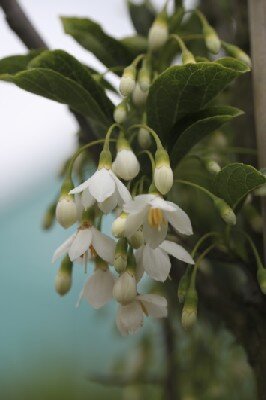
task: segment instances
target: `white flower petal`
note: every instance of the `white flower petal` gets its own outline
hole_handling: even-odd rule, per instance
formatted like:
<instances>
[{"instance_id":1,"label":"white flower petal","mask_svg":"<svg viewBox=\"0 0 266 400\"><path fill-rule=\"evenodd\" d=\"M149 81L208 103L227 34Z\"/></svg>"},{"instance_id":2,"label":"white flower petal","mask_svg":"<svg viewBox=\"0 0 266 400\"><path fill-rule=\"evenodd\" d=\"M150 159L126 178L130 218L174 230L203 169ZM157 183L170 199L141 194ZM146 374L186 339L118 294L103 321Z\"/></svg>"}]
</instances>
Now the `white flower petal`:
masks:
<instances>
[{"instance_id":1,"label":"white flower petal","mask_svg":"<svg viewBox=\"0 0 266 400\"><path fill-rule=\"evenodd\" d=\"M167 234L168 227L168 223L163 223L160 227L160 229L151 227L147 219L145 219L143 225L143 233L145 241L152 247L155 248L159 246L165 239Z\"/></svg>"},{"instance_id":2,"label":"white flower petal","mask_svg":"<svg viewBox=\"0 0 266 400\"><path fill-rule=\"evenodd\" d=\"M98 205L101 211L106 214L110 213L117 205L118 203L118 198L116 190L114 193L103 202L99 202Z\"/></svg>"},{"instance_id":3,"label":"white flower petal","mask_svg":"<svg viewBox=\"0 0 266 400\"><path fill-rule=\"evenodd\" d=\"M174 242L173 242L166 240L160 245L161 250L162 249L169 254L173 256L179 260L183 261L189 264L194 264L194 262L190 254L180 245Z\"/></svg>"},{"instance_id":4,"label":"white flower petal","mask_svg":"<svg viewBox=\"0 0 266 400\"><path fill-rule=\"evenodd\" d=\"M115 241L108 236L102 233L95 228L93 227L91 228L92 232L92 244L97 254L105 261L112 265L113 265L115 252L115 245L116 245Z\"/></svg>"},{"instance_id":5,"label":"white flower petal","mask_svg":"<svg viewBox=\"0 0 266 400\"><path fill-rule=\"evenodd\" d=\"M145 218L145 216L147 212L147 206L140 211L136 213L130 214L127 217L127 219L125 225L125 235L128 239L129 238L134 234L135 234L140 227L142 225Z\"/></svg>"},{"instance_id":6,"label":"white flower petal","mask_svg":"<svg viewBox=\"0 0 266 400\"><path fill-rule=\"evenodd\" d=\"M137 298L143 305L149 316L157 318L163 318L167 316L167 300L163 297L156 294L146 294L144 295L139 295Z\"/></svg>"},{"instance_id":7,"label":"white flower petal","mask_svg":"<svg viewBox=\"0 0 266 400\"><path fill-rule=\"evenodd\" d=\"M132 198L130 193L126 187L116 176L111 170L110 173L110 174L113 178L118 192L120 196L124 203L129 202Z\"/></svg>"},{"instance_id":8,"label":"white flower petal","mask_svg":"<svg viewBox=\"0 0 266 400\"><path fill-rule=\"evenodd\" d=\"M173 202L171 205L171 203L166 201L162 198L159 196L154 196L156 197L149 202L149 204L154 208L158 208L167 211L175 211L176 209L176 207Z\"/></svg>"},{"instance_id":9,"label":"white flower petal","mask_svg":"<svg viewBox=\"0 0 266 400\"><path fill-rule=\"evenodd\" d=\"M89 184L89 180L90 178L84 182L70 191L69 193L72 194L77 194L82 192L86 189L87 189Z\"/></svg>"},{"instance_id":10,"label":"white flower petal","mask_svg":"<svg viewBox=\"0 0 266 400\"><path fill-rule=\"evenodd\" d=\"M102 169L96 171L93 176L89 179L88 184L89 190L91 194L97 201L98 202L102 203L102 202L113 194L115 190L115 183L110 173L113 172L102 167Z\"/></svg>"},{"instance_id":11,"label":"white flower petal","mask_svg":"<svg viewBox=\"0 0 266 400\"><path fill-rule=\"evenodd\" d=\"M150 194L143 194L145 195L141 195L134 197L134 199L126 203L123 208L126 213L137 213L143 210L151 200L155 198L157 196Z\"/></svg>"},{"instance_id":12,"label":"white flower petal","mask_svg":"<svg viewBox=\"0 0 266 400\"><path fill-rule=\"evenodd\" d=\"M153 249L148 245L146 245L143 250L143 265L144 269L149 276L153 279L157 281L162 281L162 282L166 280L170 272L171 265L169 257L164 251L159 248Z\"/></svg>"},{"instance_id":13,"label":"white flower petal","mask_svg":"<svg viewBox=\"0 0 266 400\"><path fill-rule=\"evenodd\" d=\"M105 305L105 304L112 299L112 292L115 280L112 274L109 270L104 271L98 267L93 274L87 281L84 286L79 298L78 305L79 305L81 299L84 297L93 308L98 309Z\"/></svg>"},{"instance_id":14,"label":"white flower petal","mask_svg":"<svg viewBox=\"0 0 266 400\"><path fill-rule=\"evenodd\" d=\"M189 235L193 234L192 225L191 227L191 222L188 216L181 208L176 205L175 204L176 209L174 212L164 211L164 214L166 218L169 222L176 230L182 234Z\"/></svg>"},{"instance_id":15,"label":"white flower petal","mask_svg":"<svg viewBox=\"0 0 266 400\"><path fill-rule=\"evenodd\" d=\"M85 209L89 208L94 204L95 200L94 198L90 193L88 188L86 188L82 193L81 198L81 202Z\"/></svg>"},{"instance_id":16,"label":"white flower petal","mask_svg":"<svg viewBox=\"0 0 266 400\"><path fill-rule=\"evenodd\" d=\"M88 249L91 243L92 238L92 234L91 229L80 229L77 234L73 242L70 247L69 252L69 256L71 261L73 261L77 258L84 254Z\"/></svg>"},{"instance_id":17,"label":"white flower petal","mask_svg":"<svg viewBox=\"0 0 266 400\"><path fill-rule=\"evenodd\" d=\"M126 305L120 305L118 309L117 317L116 318L117 326L121 333L124 335L135 333L142 325L143 323L143 313L142 308L139 302L135 301L133 301L133 302Z\"/></svg>"},{"instance_id":18,"label":"white flower petal","mask_svg":"<svg viewBox=\"0 0 266 400\"><path fill-rule=\"evenodd\" d=\"M139 282L141 279L144 273L143 258L143 250L144 246L141 247L134 252L136 253L134 253L137 265L136 271L135 274L137 282Z\"/></svg>"},{"instance_id":19,"label":"white flower petal","mask_svg":"<svg viewBox=\"0 0 266 400\"><path fill-rule=\"evenodd\" d=\"M66 241L57 248L54 254L52 259L52 263L53 263L64 254L68 252L69 249L75 238L76 234L76 233L72 235L66 240Z\"/></svg>"}]
</instances>

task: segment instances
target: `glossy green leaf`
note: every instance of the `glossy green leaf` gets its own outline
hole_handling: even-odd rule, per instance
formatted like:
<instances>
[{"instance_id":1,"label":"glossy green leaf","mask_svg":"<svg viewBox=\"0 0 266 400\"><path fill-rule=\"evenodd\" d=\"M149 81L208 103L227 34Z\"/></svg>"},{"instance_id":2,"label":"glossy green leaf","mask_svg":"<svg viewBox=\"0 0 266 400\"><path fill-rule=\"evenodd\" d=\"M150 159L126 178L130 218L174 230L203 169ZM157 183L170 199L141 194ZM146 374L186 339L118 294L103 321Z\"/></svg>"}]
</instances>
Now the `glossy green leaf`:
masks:
<instances>
[{"instance_id":1,"label":"glossy green leaf","mask_svg":"<svg viewBox=\"0 0 266 400\"><path fill-rule=\"evenodd\" d=\"M148 0L144 0L140 3L135 3L134 1L128 0L127 3L130 16L133 25L137 33L144 36L147 36L150 28L155 18L156 13L150 1Z\"/></svg>"},{"instance_id":2,"label":"glossy green leaf","mask_svg":"<svg viewBox=\"0 0 266 400\"><path fill-rule=\"evenodd\" d=\"M189 152L194 145L225 123L242 114L240 110L233 107L226 106L222 107L212 107L199 112L189 118L189 122L183 121L171 130L171 138L166 142L170 144L171 149L171 143L175 143L171 152L171 161L174 166Z\"/></svg>"},{"instance_id":3,"label":"glossy green leaf","mask_svg":"<svg viewBox=\"0 0 266 400\"><path fill-rule=\"evenodd\" d=\"M65 33L70 35L83 47L94 54L107 68L110 68L120 66L124 67L131 63L133 58L132 55L126 46L120 41L110 36L104 32L100 25L90 19L70 17L61 17Z\"/></svg>"},{"instance_id":4,"label":"glossy green leaf","mask_svg":"<svg viewBox=\"0 0 266 400\"><path fill-rule=\"evenodd\" d=\"M231 82L237 77L243 73L249 70L243 63L235 60L224 61L220 60L219 62L204 62L170 67L157 78L151 86L147 102L147 117L148 125L154 129L160 137L164 140L169 134L174 125L182 118L184 118L187 114L194 113L205 108L209 102Z\"/></svg>"},{"instance_id":5,"label":"glossy green leaf","mask_svg":"<svg viewBox=\"0 0 266 400\"><path fill-rule=\"evenodd\" d=\"M112 121L112 105L101 86L95 82L86 68L73 57L62 51L46 51L32 61L29 65L29 69L17 73L13 75L9 74L4 74L0 75L0 79L14 83L21 88L33 93L70 106L72 109L88 117L93 121L105 128L109 126Z\"/></svg>"},{"instance_id":6,"label":"glossy green leaf","mask_svg":"<svg viewBox=\"0 0 266 400\"><path fill-rule=\"evenodd\" d=\"M39 50L33 50L28 53L24 55L15 55L0 59L0 74L15 74L26 69L30 61L32 60L42 52Z\"/></svg>"},{"instance_id":7,"label":"glossy green leaf","mask_svg":"<svg viewBox=\"0 0 266 400\"><path fill-rule=\"evenodd\" d=\"M250 165L246 165L241 163L234 163L226 166L216 175L214 184L214 188L215 192L218 196L222 198L233 208L237 207L242 200L252 191L261 185L266 183L266 179L263 174Z\"/></svg>"}]
</instances>

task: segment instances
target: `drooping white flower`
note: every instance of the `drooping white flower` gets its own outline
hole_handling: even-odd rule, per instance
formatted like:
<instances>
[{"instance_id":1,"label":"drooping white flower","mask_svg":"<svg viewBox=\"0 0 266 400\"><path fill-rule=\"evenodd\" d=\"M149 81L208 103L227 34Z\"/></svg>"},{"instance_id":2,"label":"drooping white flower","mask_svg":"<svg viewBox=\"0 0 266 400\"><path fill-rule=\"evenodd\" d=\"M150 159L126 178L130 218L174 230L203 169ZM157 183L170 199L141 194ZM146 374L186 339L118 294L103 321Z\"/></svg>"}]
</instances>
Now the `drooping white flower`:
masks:
<instances>
[{"instance_id":1,"label":"drooping white flower","mask_svg":"<svg viewBox=\"0 0 266 400\"><path fill-rule=\"evenodd\" d=\"M140 165L138 160L136 156L133 151L129 148L123 148L118 150L116 157L112 165L112 169L115 174L119 177L127 181L132 179L136 177L138 174L140 170Z\"/></svg>"},{"instance_id":2,"label":"drooping white flower","mask_svg":"<svg viewBox=\"0 0 266 400\"><path fill-rule=\"evenodd\" d=\"M77 306L79 306L81 300L85 298L93 308L98 309L105 305L109 301L112 299L112 294L113 288L115 281L114 277L111 272L107 265L105 268L96 266L94 273L89 277L82 290L80 294Z\"/></svg>"},{"instance_id":3,"label":"drooping white flower","mask_svg":"<svg viewBox=\"0 0 266 400\"><path fill-rule=\"evenodd\" d=\"M82 193L81 197L81 201L83 205L86 209L90 207L97 201L99 208L105 213L109 213L118 205L120 206L131 199L131 196L128 190L125 186L116 176L111 169L105 168L101 168L96 171L91 177L80 185L73 189L70 193L74 194L78 193Z\"/></svg>"},{"instance_id":4,"label":"drooping white flower","mask_svg":"<svg viewBox=\"0 0 266 400\"><path fill-rule=\"evenodd\" d=\"M80 257L87 253L91 256L98 255L105 261L110 264L113 264L114 259L115 247L115 241L106 235L97 230L95 227L88 225L89 226L84 225L79 228L76 233L72 235L56 250L52 259L52 262L54 262L64 254L68 253L70 260L73 261L77 260Z\"/></svg>"},{"instance_id":5,"label":"drooping white flower","mask_svg":"<svg viewBox=\"0 0 266 400\"><path fill-rule=\"evenodd\" d=\"M129 271L124 271L116 281L114 286L113 289L113 296L115 300L122 304L127 304L131 302L136 298L137 294L137 282L135 277L134 274Z\"/></svg>"},{"instance_id":6,"label":"drooping white flower","mask_svg":"<svg viewBox=\"0 0 266 400\"><path fill-rule=\"evenodd\" d=\"M124 210L128 215L126 222L125 231L126 237L130 237L143 225L143 233L145 242L153 248L158 247L166 238L168 227L168 222L181 234L189 235L193 234L190 220L187 214L179 207L175 204L164 200L163 198L156 194L146 194L137 196L132 200L128 202L124 205Z\"/></svg>"},{"instance_id":7,"label":"drooping white flower","mask_svg":"<svg viewBox=\"0 0 266 400\"><path fill-rule=\"evenodd\" d=\"M163 318L167 316L167 302L165 298L161 296L154 294L147 294L143 295L138 295L132 302L125 305L120 304L118 310L116 320L117 326L122 335L126 335L134 333L143 325L143 321L144 315L149 316L156 318Z\"/></svg>"},{"instance_id":8,"label":"drooping white flower","mask_svg":"<svg viewBox=\"0 0 266 400\"><path fill-rule=\"evenodd\" d=\"M56 213L55 211L56 220L57 220L59 224L65 228L67 228L74 224L77 220L77 209L76 204L72 195L65 194L60 197L56 207Z\"/></svg>"},{"instance_id":9,"label":"drooping white flower","mask_svg":"<svg viewBox=\"0 0 266 400\"><path fill-rule=\"evenodd\" d=\"M135 256L137 261L138 269L138 276L141 277L144 271L153 279L157 281L165 281L169 275L171 266L169 255L173 256L177 259L189 264L194 264L193 260L189 253L180 245L174 242L166 240L154 249L147 244L143 246L135 252Z\"/></svg>"}]
</instances>

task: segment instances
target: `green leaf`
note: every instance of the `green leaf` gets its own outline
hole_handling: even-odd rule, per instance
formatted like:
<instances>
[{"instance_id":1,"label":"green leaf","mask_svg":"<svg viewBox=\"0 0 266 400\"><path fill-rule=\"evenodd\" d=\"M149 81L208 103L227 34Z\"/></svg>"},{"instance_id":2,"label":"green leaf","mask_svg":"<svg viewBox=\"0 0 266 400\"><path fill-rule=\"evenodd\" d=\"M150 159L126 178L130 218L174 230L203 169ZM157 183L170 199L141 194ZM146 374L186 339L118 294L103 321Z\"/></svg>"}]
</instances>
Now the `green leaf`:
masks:
<instances>
[{"instance_id":1,"label":"green leaf","mask_svg":"<svg viewBox=\"0 0 266 400\"><path fill-rule=\"evenodd\" d=\"M148 0L144 0L140 3L139 4L134 2L130 0L128 0L127 3L130 16L133 25L137 33L144 36L147 36L150 28L155 18L156 14L154 9L150 1Z\"/></svg>"},{"instance_id":2,"label":"green leaf","mask_svg":"<svg viewBox=\"0 0 266 400\"><path fill-rule=\"evenodd\" d=\"M239 204L248 194L259 186L266 183L266 179L263 174L250 165L246 165L241 163L234 163L226 166L216 175L214 183L214 190L217 195L225 200L232 208L236 208Z\"/></svg>"},{"instance_id":3,"label":"green leaf","mask_svg":"<svg viewBox=\"0 0 266 400\"><path fill-rule=\"evenodd\" d=\"M0 79L14 83L21 88L33 93L67 105L83 115L88 117L93 121L99 124L106 129L112 122L112 104L105 94L102 88L90 75L89 71L80 63L75 58L64 52L56 50L57 51L45 51L28 65L31 68L13 75L9 74L0 75Z\"/></svg>"},{"instance_id":4,"label":"green leaf","mask_svg":"<svg viewBox=\"0 0 266 400\"><path fill-rule=\"evenodd\" d=\"M171 130L171 137L168 142L171 149L171 143L175 143L172 149L170 158L173 166L175 166L191 149L195 145L201 140L225 123L242 114L242 111L236 108L228 106L222 107L212 107L199 112L189 118L189 123L186 121L181 122Z\"/></svg>"},{"instance_id":5,"label":"green leaf","mask_svg":"<svg viewBox=\"0 0 266 400\"><path fill-rule=\"evenodd\" d=\"M218 62L204 62L170 67L155 80L150 89L147 101L147 121L149 126L154 129L163 141L169 134L174 125L182 118L188 114L196 112L205 108L207 104L233 80L240 75L248 70L243 63L236 60L229 62L227 58L226 66L222 64L222 59Z\"/></svg>"},{"instance_id":6,"label":"green leaf","mask_svg":"<svg viewBox=\"0 0 266 400\"><path fill-rule=\"evenodd\" d=\"M51 51L46 51L37 57L29 64L29 68L47 68L52 70L76 82L82 86L91 96L98 104L104 112L108 118L112 119L113 113L113 106L110 100L106 95L103 89L95 80L91 75L87 67L82 64L75 58L66 52L62 50L55 50Z\"/></svg>"},{"instance_id":7,"label":"green leaf","mask_svg":"<svg viewBox=\"0 0 266 400\"><path fill-rule=\"evenodd\" d=\"M133 59L132 55L126 46L120 41L106 34L103 30L100 25L90 19L70 17L61 17L65 33L70 35L83 47L91 52L108 68L120 66L124 67L130 64Z\"/></svg>"},{"instance_id":8,"label":"green leaf","mask_svg":"<svg viewBox=\"0 0 266 400\"><path fill-rule=\"evenodd\" d=\"M3 74L15 74L26 69L30 61L32 60L42 52L39 50L33 50L28 53L24 55L15 55L4 58L0 60L0 75Z\"/></svg>"}]
</instances>

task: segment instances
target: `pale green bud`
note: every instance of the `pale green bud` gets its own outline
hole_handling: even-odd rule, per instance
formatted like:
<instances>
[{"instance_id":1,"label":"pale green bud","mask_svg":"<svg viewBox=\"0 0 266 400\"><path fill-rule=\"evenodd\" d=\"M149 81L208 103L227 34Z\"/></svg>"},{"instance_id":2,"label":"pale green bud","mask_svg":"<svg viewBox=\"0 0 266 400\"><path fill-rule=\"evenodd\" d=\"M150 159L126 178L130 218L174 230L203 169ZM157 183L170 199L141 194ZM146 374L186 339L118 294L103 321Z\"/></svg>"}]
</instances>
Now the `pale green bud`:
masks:
<instances>
[{"instance_id":1,"label":"pale green bud","mask_svg":"<svg viewBox=\"0 0 266 400\"><path fill-rule=\"evenodd\" d=\"M163 13L159 14L155 21L153 23L149 31L148 37L149 47L151 51L154 51L160 49L166 42L168 38L168 34L167 17L164 11Z\"/></svg>"},{"instance_id":2,"label":"pale green bud","mask_svg":"<svg viewBox=\"0 0 266 400\"><path fill-rule=\"evenodd\" d=\"M223 42L222 45L223 47L230 56L234 57L248 65L250 68L251 64L251 60L249 56L241 49L237 46L227 43Z\"/></svg>"},{"instance_id":3,"label":"pale green bud","mask_svg":"<svg viewBox=\"0 0 266 400\"><path fill-rule=\"evenodd\" d=\"M128 240L130 244L134 249L138 249L139 248L144 244L144 240L143 233L141 230L138 230L136 233L131 236Z\"/></svg>"},{"instance_id":4,"label":"pale green bud","mask_svg":"<svg viewBox=\"0 0 266 400\"><path fill-rule=\"evenodd\" d=\"M127 96L131 94L133 91L136 83L135 78L136 80L136 69L134 65L131 65L124 69L124 70L123 74L121 78L119 89L121 93L123 96Z\"/></svg>"},{"instance_id":5,"label":"pale green bud","mask_svg":"<svg viewBox=\"0 0 266 400\"><path fill-rule=\"evenodd\" d=\"M122 212L120 216L115 219L112 225L112 232L113 236L117 237L118 238L124 236L125 224L126 224L127 214L123 212Z\"/></svg>"},{"instance_id":6,"label":"pale green bud","mask_svg":"<svg viewBox=\"0 0 266 400\"><path fill-rule=\"evenodd\" d=\"M62 227L67 228L74 224L77 220L77 208L74 199L73 195L67 194L65 194L60 197L56 207L55 215L58 222Z\"/></svg>"},{"instance_id":7,"label":"pale green bud","mask_svg":"<svg viewBox=\"0 0 266 400\"><path fill-rule=\"evenodd\" d=\"M197 305L198 299L197 292L194 288L189 288L185 298L185 302L182 311L182 325L185 329L189 329L193 327L197 320Z\"/></svg>"},{"instance_id":8,"label":"pale green bud","mask_svg":"<svg viewBox=\"0 0 266 400\"><path fill-rule=\"evenodd\" d=\"M115 300L122 304L127 304L131 302L136 298L137 294L137 284L135 276L132 272L127 270L127 271L123 272L121 275L116 281L113 288L113 296Z\"/></svg>"},{"instance_id":9,"label":"pale green bud","mask_svg":"<svg viewBox=\"0 0 266 400\"><path fill-rule=\"evenodd\" d=\"M207 170L211 173L216 174L220 172L221 171L221 167L220 166L216 161L212 160L206 160L205 165Z\"/></svg>"},{"instance_id":10,"label":"pale green bud","mask_svg":"<svg viewBox=\"0 0 266 400\"><path fill-rule=\"evenodd\" d=\"M186 271L181 278L179 282L178 289L178 294L177 292L178 298L180 303L183 303L185 299L186 295L187 292L189 287L190 281L190 277L188 271Z\"/></svg>"},{"instance_id":11,"label":"pale green bud","mask_svg":"<svg viewBox=\"0 0 266 400\"><path fill-rule=\"evenodd\" d=\"M257 271L257 279L261 290L263 294L266 294L266 269L261 266L260 266Z\"/></svg>"},{"instance_id":12,"label":"pale green bud","mask_svg":"<svg viewBox=\"0 0 266 400\"><path fill-rule=\"evenodd\" d=\"M138 79L139 85L141 89L143 92L147 92L149 90L150 84L150 72L145 63L142 68L140 70Z\"/></svg>"},{"instance_id":13,"label":"pale green bud","mask_svg":"<svg viewBox=\"0 0 266 400\"><path fill-rule=\"evenodd\" d=\"M120 273L124 271L127 267L127 239L122 237L123 238L120 238L116 244L114 262L114 266L117 272Z\"/></svg>"},{"instance_id":14,"label":"pale green bud","mask_svg":"<svg viewBox=\"0 0 266 400\"><path fill-rule=\"evenodd\" d=\"M55 218L55 216L56 204L54 203L50 205L46 211L43 217L42 226L43 229L45 230L49 230L53 225Z\"/></svg>"},{"instance_id":15,"label":"pale green bud","mask_svg":"<svg viewBox=\"0 0 266 400\"><path fill-rule=\"evenodd\" d=\"M206 44L206 48L207 46L208 50L215 54L219 53L219 52L221 48L221 42L218 36L214 30L210 27L210 28L206 34L205 38Z\"/></svg>"},{"instance_id":16,"label":"pale green bud","mask_svg":"<svg viewBox=\"0 0 266 400\"><path fill-rule=\"evenodd\" d=\"M125 103L126 102L122 102L116 106L114 112L114 119L116 123L120 124L124 122L126 122L125 121L127 117L127 107Z\"/></svg>"},{"instance_id":17,"label":"pale green bud","mask_svg":"<svg viewBox=\"0 0 266 400\"><path fill-rule=\"evenodd\" d=\"M235 225L236 223L236 216L233 210L232 209L227 203L220 199L216 199L215 202L215 204L217 207L223 220L228 224L231 225Z\"/></svg>"},{"instance_id":18,"label":"pale green bud","mask_svg":"<svg viewBox=\"0 0 266 400\"><path fill-rule=\"evenodd\" d=\"M57 293L61 296L63 296L69 292L71 288L72 284L72 276L73 264L70 260L68 256L66 256L63 260L59 269L58 270L55 280L55 289Z\"/></svg>"},{"instance_id":19,"label":"pale green bud","mask_svg":"<svg viewBox=\"0 0 266 400\"><path fill-rule=\"evenodd\" d=\"M133 104L137 107L141 107L145 105L148 94L148 92L143 92L145 91L141 90L139 83L137 83L134 89L132 94L132 98Z\"/></svg>"},{"instance_id":20,"label":"pale green bud","mask_svg":"<svg viewBox=\"0 0 266 400\"><path fill-rule=\"evenodd\" d=\"M146 149L147 149L151 146L152 142L152 140L149 131L144 128L140 128L138 135L138 142L141 148Z\"/></svg>"},{"instance_id":21,"label":"pale green bud","mask_svg":"<svg viewBox=\"0 0 266 400\"><path fill-rule=\"evenodd\" d=\"M159 191L161 193L164 195L169 192L173 185L173 172L170 166L170 162L168 154L165 149L158 149L155 154L155 161L154 182L156 187Z\"/></svg>"}]
</instances>

